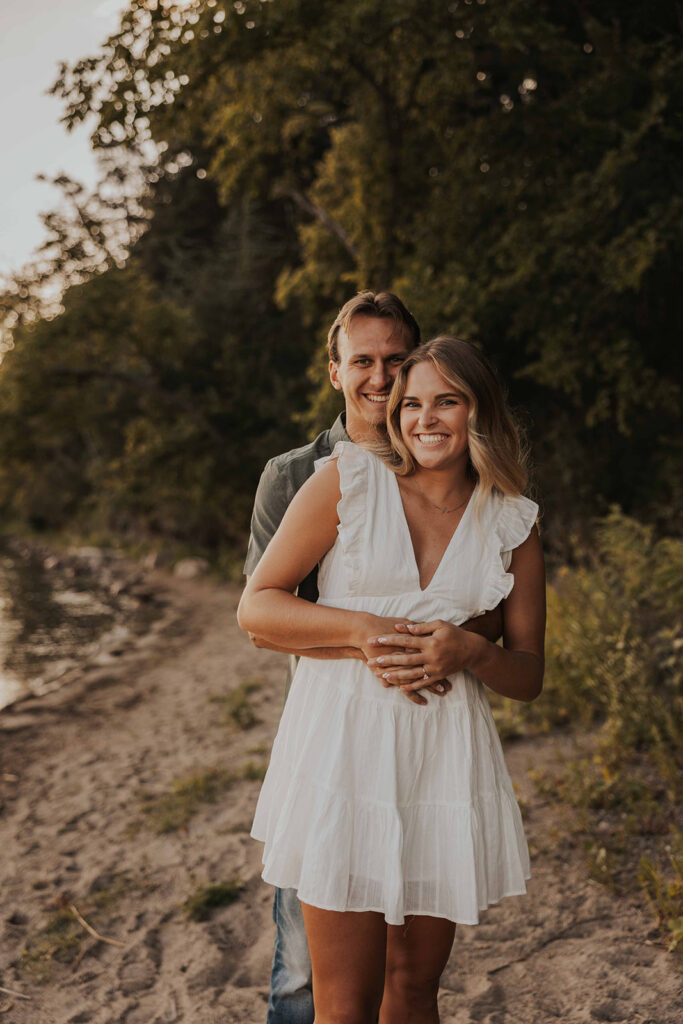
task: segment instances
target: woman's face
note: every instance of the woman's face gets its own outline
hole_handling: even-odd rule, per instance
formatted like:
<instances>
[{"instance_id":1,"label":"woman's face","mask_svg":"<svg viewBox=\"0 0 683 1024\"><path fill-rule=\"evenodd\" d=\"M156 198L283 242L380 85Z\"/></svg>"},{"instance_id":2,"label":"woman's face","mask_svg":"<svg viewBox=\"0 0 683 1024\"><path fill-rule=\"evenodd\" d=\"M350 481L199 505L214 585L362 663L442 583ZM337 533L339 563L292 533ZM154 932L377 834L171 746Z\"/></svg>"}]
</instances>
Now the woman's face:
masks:
<instances>
[{"instance_id":1,"label":"woman's face","mask_svg":"<svg viewBox=\"0 0 683 1024\"><path fill-rule=\"evenodd\" d=\"M468 413L468 403L465 397L454 389L438 372L431 362L426 361L419 363L410 369L407 379L406 393L401 403L400 416L400 427L403 440L416 462L424 468L435 469L455 468L459 463L467 464L468 450L467 417Z\"/></svg>"}]
</instances>

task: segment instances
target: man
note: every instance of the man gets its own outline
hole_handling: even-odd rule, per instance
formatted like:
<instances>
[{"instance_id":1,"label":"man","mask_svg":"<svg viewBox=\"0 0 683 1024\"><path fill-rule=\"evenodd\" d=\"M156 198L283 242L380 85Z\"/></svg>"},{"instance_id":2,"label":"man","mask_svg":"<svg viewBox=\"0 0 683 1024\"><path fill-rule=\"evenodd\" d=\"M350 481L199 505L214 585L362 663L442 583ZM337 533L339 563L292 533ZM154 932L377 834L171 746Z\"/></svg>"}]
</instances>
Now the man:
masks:
<instances>
[{"instance_id":1,"label":"man","mask_svg":"<svg viewBox=\"0 0 683 1024\"><path fill-rule=\"evenodd\" d=\"M324 431L311 443L278 456L268 462L261 477L255 498L249 545L244 571L248 577L254 570L294 496L314 471L315 460L330 455L337 441L359 441L376 439L385 428L387 402L394 379L403 362L420 341L420 331L416 321L398 297L392 293L363 291L347 302L339 312L328 334L329 369L332 386L344 394L345 410L330 428ZM276 889L273 914L277 929L268 1008L267 1024L313 1024L314 1016L310 960L300 905L294 889ZM277 648L291 654L287 690L296 664L296 654L319 658L364 657L358 649L322 648L306 651ZM476 629L495 641L500 633L499 616L490 614L477 620ZM317 600L317 575L314 570L299 586L298 595L310 601ZM438 662L458 671L457 657L449 659L449 651L442 650ZM252 636L256 646L273 647ZM471 622L465 628L475 628Z\"/></svg>"}]
</instances>

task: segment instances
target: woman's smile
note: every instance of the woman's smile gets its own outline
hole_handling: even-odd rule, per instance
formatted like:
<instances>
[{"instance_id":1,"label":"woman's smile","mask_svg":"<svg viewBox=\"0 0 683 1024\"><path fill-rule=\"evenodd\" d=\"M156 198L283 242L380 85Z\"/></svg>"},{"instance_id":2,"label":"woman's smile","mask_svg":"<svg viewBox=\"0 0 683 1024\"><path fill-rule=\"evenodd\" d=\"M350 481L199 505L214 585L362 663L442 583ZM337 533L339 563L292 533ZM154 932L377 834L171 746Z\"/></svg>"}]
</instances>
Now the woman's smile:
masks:
<instances>
[{"instance_id":1,"label":"woman's smile","mask_svg":"<svg viewBox=\"0 0 683 1024\"><path fill-rule=\"evenodd\" d=\"M417 463L425 469L443 469L453 466L467 457L468 445L467 423L469 409L467 399L442 377L431 362L423 361L410 369L406 383L406 393L401 401L400 416L400 428L404 442Z\"/></svg>"},{"instance_id":2,"label":"woman's smile","mask_svg":"<svg viewBox=\"0 0 683 1024\"><path fill-rule=\"evenodd\" d=\"M429 447L434 447L442 443L448 439L449 435L442 433L416 433L414 435L420 443Z\"/></svg>"}]
</instances>

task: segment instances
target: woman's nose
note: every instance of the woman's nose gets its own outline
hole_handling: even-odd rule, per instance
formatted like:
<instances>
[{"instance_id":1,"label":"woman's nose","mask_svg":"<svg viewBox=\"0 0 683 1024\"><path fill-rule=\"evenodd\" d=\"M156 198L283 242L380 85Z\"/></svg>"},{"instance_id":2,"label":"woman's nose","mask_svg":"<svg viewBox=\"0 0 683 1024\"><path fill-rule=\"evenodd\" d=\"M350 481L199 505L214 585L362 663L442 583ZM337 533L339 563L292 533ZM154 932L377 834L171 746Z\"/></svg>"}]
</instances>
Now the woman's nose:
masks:
<instances>
[{"instance_id":1,"label":"woman's nose","mask_svg":"<svg viewBox=\"0 0 683 1024\"><path fill-rule=\"evenodd\" d=\"M429 406L423 406L420 412L419 421L420 424L426 426L432 424L436 417L433 409Z\"/></svg>"}]
</instances>

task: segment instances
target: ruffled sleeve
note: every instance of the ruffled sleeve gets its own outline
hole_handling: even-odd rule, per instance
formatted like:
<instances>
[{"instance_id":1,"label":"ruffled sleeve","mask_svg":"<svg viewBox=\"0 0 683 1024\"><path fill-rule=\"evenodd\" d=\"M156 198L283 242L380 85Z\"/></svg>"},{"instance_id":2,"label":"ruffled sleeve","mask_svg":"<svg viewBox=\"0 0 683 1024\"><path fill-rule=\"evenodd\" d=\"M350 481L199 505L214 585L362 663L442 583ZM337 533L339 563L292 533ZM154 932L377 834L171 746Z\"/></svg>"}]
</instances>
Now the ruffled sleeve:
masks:
<instances>
[{"instance_id":1,"label":"ruffled sleeve","mask_svg":"<svg viewBox=\"0 0 683 1024\"><path fill-rule=\"evenodd\" d=\"M315 461L316 471L332 459L336 459L340 481L341 498L337 506L339 518L338 535L343 550L344 560L347 569L349 590L354 590L360 581L368 524L368 502L369 472L372 456L366 451L352 442L338 441L330 456Z\"/></svg>"},{"instance_id":2,"label":"ruffled sleeve","mask_svg":"<svg viewBox=\"0 0 683 1024\"><path fill-rule=\"evenodd\" d=\"M492 525L492 533L488 548L490 553L488 570L483 589L481 612L493 609L512 592L514 584L514 575L508 571L512 560L512 553L529 535L538 515L538 505L526 497L520 496L506 496L495 499L498 505Z\"/></svg>"},{"instance_id":3,"label":"ruffled sleeve","mask_svg":"<svg viewBox=\"0 0 683 1024\"><path fill-rule=\"evenodd\" d=\"M502 501L502 505L497 525L497 533L500 543L501 556L505 570L509 569L513 550L524 542L529 535L533 526L537 519L539 508L537 504L524 496L505 496Z\"/></svg>"}]
</instances>

